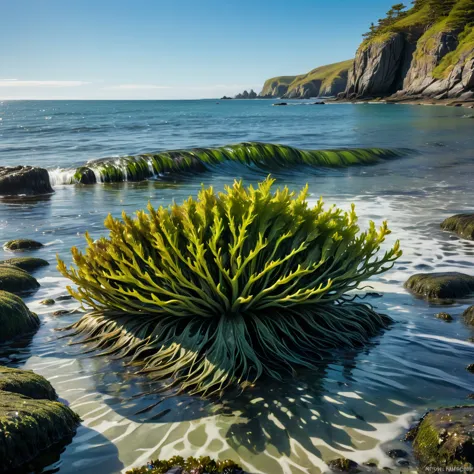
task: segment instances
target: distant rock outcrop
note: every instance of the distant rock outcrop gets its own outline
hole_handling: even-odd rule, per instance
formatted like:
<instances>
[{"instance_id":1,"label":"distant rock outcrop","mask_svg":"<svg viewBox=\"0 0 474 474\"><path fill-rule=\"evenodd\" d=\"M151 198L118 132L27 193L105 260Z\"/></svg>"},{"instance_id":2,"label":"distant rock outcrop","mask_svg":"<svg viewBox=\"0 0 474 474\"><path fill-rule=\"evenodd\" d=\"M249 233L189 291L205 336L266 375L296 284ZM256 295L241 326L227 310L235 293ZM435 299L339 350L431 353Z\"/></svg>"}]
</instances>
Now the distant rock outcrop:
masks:
<instances>
[{"instance_id":1,"label":"distant rock outcrop","mask_svg":"<svg viewBox=\"0 0 474 474\"><path fill-rule=\"evenodd\" d=\"M379 27L372 27L365 40L358 49L354 63L350 70L347 87L341 98L350 99L382 97L393 96L394 99L407 99L420 97L438 99L458 99L465 100L474 98L474 11L471 0L455 0L448 2L441 0L416 0L411 10L403 11L390 9L385 19L379 21Z\"/></svg>"},{"instance_id":2,"label":"distant rock outcrop","mask_svg":"<svg viewBox=\"0 0 474 474\"><path fill-rule=\"evenodd\" d=\"M353 65L351 60L341 62L319 67L306 74L295 76L283 76L270 79L266 81L259 97L270 98L274 98L278 97L285 98L307 98L325 96L335 96L346 89L349 68Z\"/></svg>"},{"instance_id":3,"label":"distant rock outcrop","mask_svg":"<svg viewBox=\"0 0 474 474\"><path fill-rule=\"evenodd\" d=\"M235 99L254 99L258 97L258 96L252 88L249 93L247 90L242 91L244 92L243 93L237 94L235 97Z\"/></svg>"}]
</instances>

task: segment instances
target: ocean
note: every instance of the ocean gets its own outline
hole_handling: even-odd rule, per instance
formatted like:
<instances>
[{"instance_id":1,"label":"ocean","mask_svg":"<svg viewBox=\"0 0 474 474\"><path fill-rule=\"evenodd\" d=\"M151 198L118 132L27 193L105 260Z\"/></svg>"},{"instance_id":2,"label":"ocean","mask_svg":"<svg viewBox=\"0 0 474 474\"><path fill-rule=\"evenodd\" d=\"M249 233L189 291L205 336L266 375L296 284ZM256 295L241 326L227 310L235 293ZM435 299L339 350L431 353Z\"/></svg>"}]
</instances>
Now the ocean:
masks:
<instances>
[{"instance_id":1,"label":"ocean","mask_svg":"<svg viewBox=\"0 0 474 474\"><path fill-rule=\"evenodd\" d=\"M237 460L249 473L280 474L322 473L328 460L344 456L359 463L374 461L380 466L410 471L410 467L400 467L386 453L392 448L411 450L400 438L413 422L431 407L463 404L474 389L474 376L464 368L474 361L473 329L464 324L460 315L474 300L466 299L445 307L413 297L402 286L409 276L420 271L457 271L473 274L474 244L441 230L439 224L451 214L474 211L474 110L440 106L368 104L330 104L314 107L310 101L289 101L287 107L272 107L272 100L188 101L24 101L0 103L0 166L33 165L48 168L56 193L41 197L0 200L0 242L23 236L46 243L44 249L23 253L47 259L51 264L34 273L42 287L24 300L43 322L35 337L0 346L0 364L31 369L49 379L61 399L69 404L83 420L74 439L45 472L115 474L159 457L200 455ZM370 290L384 296L367 298L378 311L388 315L396 322L362 351L340 351L321 362L319 371L303 372L291 383L266 382L231 400L205 401L186 395L158 400L156 395L136 396L153 388L151 383L119 360L86 354L55 330L75 321L79 315L53 316L52 311L77 307L73 301L61 301L48 308L38 302L65 294L68 283L55 268L56 254L70 263L70 247L85 248L84 233L89 232L94 239L103 234L103 221L109 213L118 218L124 209L129 215L151 203L156 207L195 196L203 184L220 190L237 178L254 185L271 172L279 184L298 190L308 182L311 204L321 198L347 209L355 202L362 229L373 219L377 225L386 219L392 231L386 247L399 238L404 254L390 271L370 280ZM278 143L308 149L375 147L407 150L403 156L373 165L336 169L304 167L270 170L230 163L214 166L204 173L188 173L144 181L85 185L60 184L59 175L91 160L194 147L220 146L247 141ZM439 311L448 311L455 319L449 323L435 317ZM0 248L0 261L13 255Z\"/></svg>"}]
</instances>

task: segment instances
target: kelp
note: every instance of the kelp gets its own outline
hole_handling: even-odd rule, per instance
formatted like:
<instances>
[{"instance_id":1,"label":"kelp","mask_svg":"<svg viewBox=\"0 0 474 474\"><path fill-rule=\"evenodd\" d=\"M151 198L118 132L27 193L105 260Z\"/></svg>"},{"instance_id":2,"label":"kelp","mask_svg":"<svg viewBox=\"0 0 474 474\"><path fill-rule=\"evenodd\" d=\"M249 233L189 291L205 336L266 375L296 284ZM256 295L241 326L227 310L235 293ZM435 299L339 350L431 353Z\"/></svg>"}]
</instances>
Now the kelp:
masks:
<instances>
[{"instance_id":1,"label":"kelp","mask_svg":"<svg viewBox=\"0 0 474 474\"><path fill-rule=\"evenodd\" d=\"M381 256L376 256L389 231L385 221L378 230L372 221L365 232L359 232L354 205L347 213L333 206L326 209L321 198L313 208L307 202L308 186L297 195L286 187L272 192L273 179L267 178L255 188L236 181L222 193L216 193L212 187L200 191L197 200L190 198L182 204L156 210L149 204L148 212L138 211L134 220L123 212L121 221L109 216L104 223L110 234L95 241L86 234L88 246L85 253L72 249L74 267L69 268L58 258L58 270L78 286L67 290L84 306L93 309L70 328L94 349L143 363L141 371L156 379L170 381L166 386L205 396L220 393L230 385L238 384L243 388L265 375L278 379L299 367L315 368L315 361L334 348L360 346L389 323L389 318L378 314L368 305L352 301L346 294L369 278L388 270L401 254L398 241Z\"/></svg>"},{"instance_id":2,"label":"kelp","mask_svg":"<svg viewBox=\"0 0 474 474\"><path fill-rule=\"evenodd\" d=\"M171 469L176 468L180 468L184 471L183 474L188 473L205 474L243 474L242 468L232 460L216 461L207 456L198 458L190 457L186 459L180 456L175 456L167 460L152 460L145 466L128 470L126 474L165 474Z\"/></svg>"},{"instance_id":3,"label":"kelp","mask_svg":"<svg viewBox=\"0 0 474 474\"><path fill-rule=\"evenodd\" d=\"M335 168L356 165L365 165L374 164L384 159L394 158L401 155L402 151L376 148L360 149L304 150L288 146L253 142L249 142L214 148L197 148L186 150L165 151L159 153L100 160L94 161L77 169L70 179L70 183L92 184L98 182L140 181L149 178L165 174L177 174L189 172L204 172L210 167L227 161L236 162L249 166L254 166L269 171L278 169L304 165L312 167L328 167Z\"/></svg>"}]
</instances>

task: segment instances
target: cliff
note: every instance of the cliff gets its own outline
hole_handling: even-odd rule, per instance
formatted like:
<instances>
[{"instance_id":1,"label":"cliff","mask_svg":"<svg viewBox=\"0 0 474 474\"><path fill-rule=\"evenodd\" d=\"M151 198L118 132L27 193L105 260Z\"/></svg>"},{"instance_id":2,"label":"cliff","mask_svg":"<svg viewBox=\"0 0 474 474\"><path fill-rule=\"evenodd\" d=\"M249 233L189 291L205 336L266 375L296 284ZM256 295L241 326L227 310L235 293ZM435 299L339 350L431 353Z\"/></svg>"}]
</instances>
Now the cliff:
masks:
<instances>
[{"instance_id":1,"label":"cliff","mask_svg":"<svg viewBox=\"0 0 474 474\"><path fill-rule=\"evenodd\" d=\"M319 67L305 74L294 76L282 76L273 78L266 81L260 95L262 97L301 98L306 98L324 96L334 96L346 89L348 76L348 72L352 65L353 61L350 60Z\"/></svg>"},{"instance_id":2,"label":"cliff","mask_svg":"<svg viewBox=\"0 0 474 474\"><path fill-rule=\"evenodd\" d=\"M350 68L347 87L340 97L349 99L381 97L391 96L397 99L420 97L439 99L455 98L465 100L474 98L474 0L416 0L413 7L408 11L393 10L397 5L388 12L387 18L380 20L378 27L372 26L365 40L358 49L353 66Z\"/></svg>"}]
</instances>

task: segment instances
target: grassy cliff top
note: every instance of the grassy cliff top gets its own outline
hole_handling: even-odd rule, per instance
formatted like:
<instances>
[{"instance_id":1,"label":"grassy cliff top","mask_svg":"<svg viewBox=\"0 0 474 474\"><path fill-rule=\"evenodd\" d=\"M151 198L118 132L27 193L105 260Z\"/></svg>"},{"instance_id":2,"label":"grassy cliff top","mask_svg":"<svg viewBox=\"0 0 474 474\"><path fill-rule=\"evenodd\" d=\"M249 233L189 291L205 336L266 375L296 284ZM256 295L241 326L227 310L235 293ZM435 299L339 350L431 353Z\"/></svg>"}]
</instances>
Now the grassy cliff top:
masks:
<instances>
[{"instance_id":1,"label":"grassy cliff top","mask_svg":"<svg viewBox=\"0 0 474 474\"><path fill-rule=\"evenodd\" d=\"M260 95L269 95L273 89L279 85L283 85L288 86L288 91L306 83L316 80L322 80L322 88L332 83L332 81L340 77L343 72L348 70L352 66L353 60L349 60L318 67L305 74L294 76L281 76L272 78L265 81L264 86Z\"/></svg>"},{"instance_id":2,"label":"grassy cliff top","mask_svg":"<svg viewBox=\"0 0 474 474\"><path fill-rule=\"evenodd\" d=\"M386 17L379 20L377 25L372 24L369 32L363 36L366 38L361 45L361 49L365 49L372 44L383 42L390 38L393 34L401 32L409 33L418 30L425 31L421 39L428 42L427 46L429 47L429 40L435 35L447 31L461 30L472 28L474 21L474 9L472 0L416 0L413 7L407 10L402 10L403 4L394 5L387 13ZM464 35L468 36L469 32Z\"/></svg>"},{"instance_id":3,"label":"grassy cliff top","mask_svg":"<svg viewBox=\"0 0 474 474\"><path fill-rule=\"evenodd\" d=\"M322 80L322 88L326 86L331 84L334 80L340 77L343 72L348 70L353 64L353 59L344 61L323 66L316 68L312 70L308 73L303 75L296 76L293 82L290 84L289 89L295 88L307 82L318 80Z\"/></svg>"},{"instance_id":4,"label":"grassy cliff top","mask_svg":"<svg viewBox=\"0 0 474 474\"><path fill-rule=\"evenodd\" d=\"M273 89L279 85L284 85L288 86L299 76L278 76L269 79L265 81L263 88L260 94L261 95L269 95Z\"/></svg>"}]
</instances>

